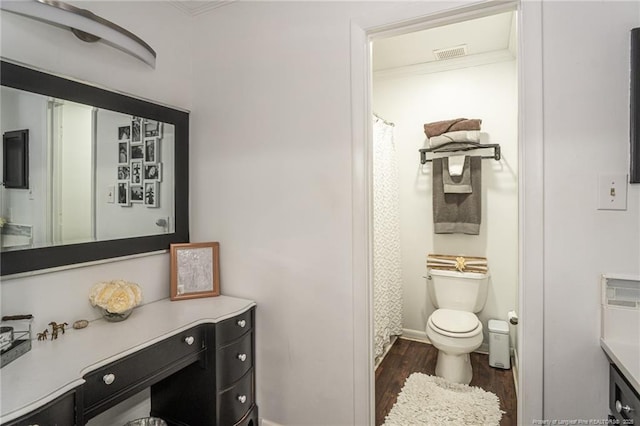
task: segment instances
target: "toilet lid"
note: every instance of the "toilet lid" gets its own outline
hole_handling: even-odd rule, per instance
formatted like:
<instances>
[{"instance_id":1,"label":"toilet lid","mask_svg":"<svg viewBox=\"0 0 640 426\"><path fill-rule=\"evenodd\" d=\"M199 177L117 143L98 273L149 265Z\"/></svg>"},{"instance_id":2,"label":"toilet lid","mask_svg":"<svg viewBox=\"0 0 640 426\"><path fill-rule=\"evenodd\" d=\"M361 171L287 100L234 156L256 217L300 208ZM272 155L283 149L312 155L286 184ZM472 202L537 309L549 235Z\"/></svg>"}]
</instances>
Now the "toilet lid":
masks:
<instances>
[{"instance_id":1,"label":"toilet lid","mask_svg":"<svg viewBox=\"0 0 640 426\"><path fill-rule=\"evenodd\" d=\"M480 323L477 317L473 313L469 312L447 309L437 309L431 316L431 321L433 325L442 330L451 333L467 333L476 329Z\"/></svg>"}]
</instances>

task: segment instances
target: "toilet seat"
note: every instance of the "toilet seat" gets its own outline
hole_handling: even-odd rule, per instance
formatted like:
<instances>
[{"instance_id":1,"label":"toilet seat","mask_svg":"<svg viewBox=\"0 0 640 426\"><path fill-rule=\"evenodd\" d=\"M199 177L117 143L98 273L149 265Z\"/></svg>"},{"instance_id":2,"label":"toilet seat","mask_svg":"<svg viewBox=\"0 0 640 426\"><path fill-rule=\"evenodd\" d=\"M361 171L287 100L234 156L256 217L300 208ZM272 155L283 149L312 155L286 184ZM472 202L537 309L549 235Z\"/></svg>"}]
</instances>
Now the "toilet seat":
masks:
<instances>
[{"instance_id":1,"label":"toilet seat","mask_svg":"<svg viewBox=\"0 0 640 426\"><path fill-rule=\"evenodd\" d=\"M474 314L470 312L447 309L438 309L428 318L428 324L433 330L442 335L457 338L472 337L482 332L482 324Z\"/></svg>"}]
</instances>

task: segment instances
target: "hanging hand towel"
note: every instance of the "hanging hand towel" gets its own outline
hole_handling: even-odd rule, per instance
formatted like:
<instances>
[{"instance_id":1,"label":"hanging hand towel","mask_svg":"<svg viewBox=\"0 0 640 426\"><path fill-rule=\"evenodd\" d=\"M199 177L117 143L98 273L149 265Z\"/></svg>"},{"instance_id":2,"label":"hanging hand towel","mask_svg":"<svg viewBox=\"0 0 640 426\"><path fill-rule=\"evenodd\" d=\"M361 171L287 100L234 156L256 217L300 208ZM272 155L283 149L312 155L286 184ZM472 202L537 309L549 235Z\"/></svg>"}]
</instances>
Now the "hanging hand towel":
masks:
<instances>
[{"instance_id":1,"label":"hanging hand towel","mask_svg":"<svg viewBox=\"0 0 640 426\"><path fill-rule=\"evenodd\" d=\"M470 156L461 156L442 157L443 163L442 171L443 169L443 190L445 194L455 193L462 194L472 193L470 162ZM457 164L461 159L461 165L458 172Z\"/></svg>"},{"instance_id":2,"label":"hanging hand towel","mask_svg":"<svg viewBox=\"0 0 640 426\"><path fill-rule=\"evenodd\" d=\"M444 193L443 174L443 158L435 158L432 163L433 181L433 208L434 230L435 234L452 233L461 233L475 235L479 234L481 219L481 156L472 156L470 160L470 168L472 193Z\"/></svg>"}]
</instances>

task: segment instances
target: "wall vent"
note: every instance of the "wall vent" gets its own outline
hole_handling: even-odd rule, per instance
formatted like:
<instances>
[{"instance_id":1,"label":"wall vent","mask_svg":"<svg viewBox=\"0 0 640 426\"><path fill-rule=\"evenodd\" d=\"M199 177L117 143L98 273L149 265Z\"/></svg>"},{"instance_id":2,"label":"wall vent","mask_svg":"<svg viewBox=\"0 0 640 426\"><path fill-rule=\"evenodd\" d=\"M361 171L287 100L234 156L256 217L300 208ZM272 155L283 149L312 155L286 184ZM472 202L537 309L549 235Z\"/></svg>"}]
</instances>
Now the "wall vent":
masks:
<instances>
[{"instance_id":1,"label":"wall vent","mask_svg":"<svg viewBox=\"0 0 640 426\"><path fill-rule=\"evenodd\" d=\"M437 60L445 60L465 56L467 55L467 44L457 46L448 48L441 49L437 49L433 50L434 55Z\"/></svg>"}]
</instances>

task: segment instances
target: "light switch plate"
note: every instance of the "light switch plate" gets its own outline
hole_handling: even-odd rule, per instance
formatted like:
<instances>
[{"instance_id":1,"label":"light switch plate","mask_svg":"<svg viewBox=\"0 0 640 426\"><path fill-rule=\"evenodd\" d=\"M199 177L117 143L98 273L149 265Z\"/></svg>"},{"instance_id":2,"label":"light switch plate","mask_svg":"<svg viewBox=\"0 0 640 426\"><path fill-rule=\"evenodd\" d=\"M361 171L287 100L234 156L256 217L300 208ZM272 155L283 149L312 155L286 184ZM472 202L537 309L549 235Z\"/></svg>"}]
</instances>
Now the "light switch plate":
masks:
<instances>
[{"instance_id":1,"label":"light switch plate","mask_svg":"<svg viewBox=\"0 0 640 426\"><path fill-rule=\"evenodd\" d=\"M628 179L626 174L600 174L598 177L598 210L627 210L627 183Z\"/></svg>"},{"instance_id":2,"label":"light switch plate","mask_svg":"<svg viewBox=\"0 0 640 426\"><path fill-rule=\"evenodd\" d=\"M115 201L115 186L107 186L107 195L106 199L107 203L114 203Z\"/></svg>"}]
</instances>

